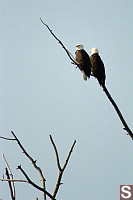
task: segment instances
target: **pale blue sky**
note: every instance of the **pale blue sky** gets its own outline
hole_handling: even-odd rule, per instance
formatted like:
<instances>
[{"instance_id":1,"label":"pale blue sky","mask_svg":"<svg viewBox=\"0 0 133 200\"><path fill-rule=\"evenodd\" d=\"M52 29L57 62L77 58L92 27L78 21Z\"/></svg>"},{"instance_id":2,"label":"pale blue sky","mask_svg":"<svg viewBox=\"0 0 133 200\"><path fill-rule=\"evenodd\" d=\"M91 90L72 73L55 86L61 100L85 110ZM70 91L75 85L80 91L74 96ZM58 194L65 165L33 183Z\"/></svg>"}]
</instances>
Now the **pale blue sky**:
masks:
<instances>
[{"instance_id":1,"label":"pale blue sky","mask_svg":"<svg viewBox=\"0 0 133 200\"><path fill-rule=\"evenodd\" d=\"M31 156L38 161L38 165L42 168L44 174L47 181L47 190L52 193L55 185L58 173L53 149L48 136L52 135L59 151L61 162L63 164L73 140L77 140L74 150L64 174L62 181L63 183L57 196L57 200L117 200L119 197L119 184L133 184L133 177L132 173L133 165L132 150L133 152L133 142L129 136L123 131L123 127L112 106L97 82L93 77L87 82L83 81L81 72L72 65L65 52L40 21L40 17L45 21L74 56L76 43L82 43L88 53L93 46L99 48L100 54L105 64L107 80L106 78L106 85L123 114L130 128L133 130L133 88L133 70L132 66L133 40L133 0L109 0L95 0L91 1L87 0L77 1L46 0L30 1L15 0L11 1L7 0L5 1L0 1L0 16L1 20L0 25L0 92L1 96L0 109L0 135L7 137L11 137L10 131L13 130ZM29 161L14 142L0 140L0 156L4 153L9 163L15 178L24 178L20 171L16 170L16 167L21 164L32 180L40 185L40 177ZM28 184L20 183L16 183L17 200L31 200L36 198L42 199L42 194ZM0 182L0 197L4 200L10 199L10 195L7 183ZM1 157L0 160L0 178L3 175L5 166Z\"/></svg>"}]
</instances>

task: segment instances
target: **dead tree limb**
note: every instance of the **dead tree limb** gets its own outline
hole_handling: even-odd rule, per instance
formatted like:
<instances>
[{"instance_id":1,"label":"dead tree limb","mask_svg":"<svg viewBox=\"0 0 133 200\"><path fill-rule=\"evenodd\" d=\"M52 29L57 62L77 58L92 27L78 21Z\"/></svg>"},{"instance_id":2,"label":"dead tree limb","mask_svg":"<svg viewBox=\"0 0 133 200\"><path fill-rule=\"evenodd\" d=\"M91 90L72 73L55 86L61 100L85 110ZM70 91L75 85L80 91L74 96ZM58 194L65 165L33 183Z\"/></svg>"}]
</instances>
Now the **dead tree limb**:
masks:
<instances>
[{"instance_id":1,"label":"dead tree limb","mask_svg":"<svg viewBox=\"0 0 133 200\"><path fill-rule=\"evenodd\" d=\"M11 197L12 200L15 200L15 195L14 197L12 185L13 182L8 181L10 191ZM7 179L11 180L10 177L9 173L7 168L5 168Z\"/></svg>"},{"instance_id":2,"label":"dead tree limb","mask_svg":"<svg viewBox=\"0 0 133 200\"><path fill-rule=\"evenodd\" d=\"M0 139L9 140L17 140L13 138L8 138L0 136Z\"/></svg>"},{"instance_id":3,"label":"dead tree limb","mask_svg":"<svg viewBox=\"0 0 133 200\"><path fill-rule=\"evenodd\" d=\"M52 199L55 200L55 198L48 192L43 188L41 188L41 187L37 185L32 181L31 180L26 173L22 168L21 166L22 165L18 166L17 170L18 168L23 174L27 180L29 184L30 184L37 189L43 192L47 195Z\"/></svg>"},{"instance_id":4,"label":"dead tree limb","mask_svg":"<svg viewBox=\"0 0 133 200\"><path fill-rule=\"evenodd\" d=\"M50 138L52 145L53 145L56 156L57 164L59 172L57 180L53 194L52 196L49 192L46 191L43 184L43 187L41 187L37 185L32 181L31 180L24 170L23 170L21 166L22 165L18 166L18 168L23 174L27 180L13 179L13 177L12 175L10 179L10 175L7 174L9 174L8 171L9 169L10 174L12 174L8 164L3 154L3 157L7 166L8 170L6 170L7 178L6 180L3 176L3 178L0 178L1 181L8 181L11 193L11 196L13 196L13 191L11 185L14 185L14 182L25 182L30 184L37 189L41 191L45 194L45 199L47 194L52 200L54 199L55 200L55 198L59 189L60 185L62 184L61 181L62 176L65 169L67 165L69 160L74 147L76 142L76 139L73 143L71 147L67 157L64 163L63 167L61 167L59 159L59 155L55 144L53 140L51 135L50 134ZM11 132L15 139L12 140L16 140L23 153L27 156L32 163L34 167L38 170L41 177L42 178L44 179L44 184L45 182L45 180L42 173L41 169L36 165L36 160L35 162L31 156L30 156L22 145L18 138L16 136L12 130ZM2 137L2 139L4 139L6 140L7 138ZM14 198L13 200L15 200Z\"/></svg>"},{"instance_id":5,"label":"dead tree limb","mask_svg":"<svg viewBox=\"0 0 133 200\"><path fill-rule=\"evenodd\" d=\"M118 107L109 93L106 87L107 86L103 86L103 89L108 98L114 107L121 121L124 126L124 127L123 129L127 131L128 135L133 139L133 134L131 130L129 128L120 111ZM75 59L72 54L68 51L61 41L62 40L59 40L49 27L46 23L45 24L41 18L40 19L43 24L43 26L44 24L53 36L59 43L64 49L69 57L73 62L73 64L78 65L77 61ZM93 76L93 74L90 75Z\"/></svg>"},{"instance_id":6,"label":"dead tree limb","mask_svg":"<svg viewBox=\"0 0 133 200\"><path fill-rule=\"evenodd\" d=\"M56 156L57 164L59 171L61 171L61 168L59 158L58 152L55 144L53 140L51 135L50 134L50 139L52 144L55 151Z\"/></svg>"},{"instance_id":7,"label":"dead tree limb","mask_svg":"<svg viewBox=\"0 0 133 200\"><path fill-rule=\"evenodd\" d=\"M45 24L41 18L40 19L43 25L45 25L52 35L59 43L66 52L68 56L72 61L72 64L78 65L78 63L75 59L73 55L69 52L61 41L61 39L60 41L57 37L52 31L46 23Z\"/></svg>"},{"instance_id":8,"label":"dead tree limb","mask_svg":"<svg viewBox=\"0 0 133 200\"><path fill-rule=\"evenodd\" d=\"M127 131L128 135L132 138L133 141L133 134L131 130L129 128L121 113L117 105L111 96L105 85L101 86L103 87L103 90L112 104L116 111L124 127L123 129Z\"/></svg>"},{"instance_id":9,"label":"dead tree limb","mask_svg":"<svg viewBox=\"0 0 133 200\"><path fill-rule=\"evenodd\" d=\"M0 181L9 182L21 182L28 183L28 181L27 180L17 179L11 179L13 180L10 179L0 178Z\"/></svg>"},{"instance_id":10,"label":"dead tree limb","mask_svg":"<svg viewBox=\"0 0 133 200\"><path fill-rule=\"evenodd\" d=\"M27 152L20 142L18 138L16 136L12 130L11 132L17 142L19 146L23 152L32 163L34 167L39 173L41 178L42 184L43 189L45 190L46 186L45 188L45 182L46 180L43 175L41 168L36 165L36 160L33 160L33 159ZM43 193L43 199L46 200L46 195L47 194Z\"/></svg>"},{"instance_id":11,"label":"dead tree limb","mask_svg":"<svg viewBox=\"0 0 133 200\"><path fill-rule=\"evenodd\" d=\"M7 179L13 180L13 174L12 173L7 161L6 160L5 156L4 155L3 153L3 158L7 167L5 170L6 170L6 173ZM15 186L13 181L11 183L9 180L8 184L9 182L9 186L12 200L15 200Z\"/></svg>"},{"instance_id":12,"label":"dead tree limb","mask_svg":"<svg viewBox=\"0 0 133 200\"><path fill-rule=\"evenodd\" d=\"M61 184L61 181L63 173L67 165L72 152L74 147L76 143L76 140L74 141L71 147L65 162L62 168L61 167L59 161L59 157L57 149L55 144L53 140L51 135L50 134L50 138L52 145L53 145L56 156L57 164L59 172L57 180L54 191L52 195L55 199L56 196L58 191Z\"/></svg>"},{"instance_id":13,"label":"dead tree limb","mask_svg":"<svg viewBox=\"0 0 133 200\"><path fill-rule=\"evenodd\" d=\"M15 179L11 180L10 177L8 179L2 178L0 178L1 181L14 182L22 182L31 184L32 186L41 191L47 194L51 199L55 200L55 198L53 198L53 196L48 192L42 188L37 185L32 181L31 180L22 168L21 166L18 166L18 168L23 174L26 178L28 180Z\"/></svg>"}]
</instances>

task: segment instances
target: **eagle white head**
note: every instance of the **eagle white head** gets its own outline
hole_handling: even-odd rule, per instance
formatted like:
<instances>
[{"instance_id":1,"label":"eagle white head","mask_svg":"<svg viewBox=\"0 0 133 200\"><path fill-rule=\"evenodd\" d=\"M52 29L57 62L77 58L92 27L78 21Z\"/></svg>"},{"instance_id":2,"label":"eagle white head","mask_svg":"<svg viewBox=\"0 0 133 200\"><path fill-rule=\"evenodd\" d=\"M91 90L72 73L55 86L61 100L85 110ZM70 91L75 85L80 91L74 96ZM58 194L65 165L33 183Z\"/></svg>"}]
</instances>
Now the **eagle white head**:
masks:
<instances>
[{"instance_id":1,"label":"eagle white head","mask_svg":"<svg viewBox=\"0 0 133 200\"><path fill-rule=\"evenodd\" d=\"M91 55L97 53L99 53L98 48L92 48L90 51Z\"/></svg>"},{"instance_id":2,"label":"eagle white head","mask_svg":"<svg viewBox=\"0 0 133 200\"><path fill-rule=\"evenodd\" d=\"M83 50L84 48L82 44L77 44L76 46L76 50Z\"/></svg>"}]
</instances>

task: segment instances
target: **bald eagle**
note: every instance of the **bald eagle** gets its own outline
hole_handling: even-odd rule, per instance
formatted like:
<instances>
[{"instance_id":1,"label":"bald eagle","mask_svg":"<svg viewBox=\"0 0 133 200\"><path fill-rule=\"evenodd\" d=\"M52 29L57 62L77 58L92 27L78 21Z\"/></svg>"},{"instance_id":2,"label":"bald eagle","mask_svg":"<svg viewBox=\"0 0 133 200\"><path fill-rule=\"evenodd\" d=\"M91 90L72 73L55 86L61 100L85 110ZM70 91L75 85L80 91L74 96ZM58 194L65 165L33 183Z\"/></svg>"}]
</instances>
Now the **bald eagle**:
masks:
<instances>
[{"instance_id":1,"label":"bald eagle","mask_svg":"<svg viewBox=\"0 0 133 200\"><path fill-rule=\"evenodd\" d=\"M86 51L84 49L83 45L79 44L77 45L76 46L76 53L75 51L76 56L76 60L78 63L77 65L83 74L83 78L86 82L88 76L89 79L90 77L91 71L91 67L90 58Z\"/></svg>"},{"instance_id":2,"label":"bald eagle","mask_svg":"<svg viewBox=\"0 0 133 200\"><path fill-rule=\"evenodd\" d=\"M99 52L97 48L93 48L90 50L91 56L90 55L91 68L91 72L94 77L97 78L98 82L99 82L100 86L105 85L105 77L106 79L104 64L99 55Z\"/></svg>"}]
</instances>

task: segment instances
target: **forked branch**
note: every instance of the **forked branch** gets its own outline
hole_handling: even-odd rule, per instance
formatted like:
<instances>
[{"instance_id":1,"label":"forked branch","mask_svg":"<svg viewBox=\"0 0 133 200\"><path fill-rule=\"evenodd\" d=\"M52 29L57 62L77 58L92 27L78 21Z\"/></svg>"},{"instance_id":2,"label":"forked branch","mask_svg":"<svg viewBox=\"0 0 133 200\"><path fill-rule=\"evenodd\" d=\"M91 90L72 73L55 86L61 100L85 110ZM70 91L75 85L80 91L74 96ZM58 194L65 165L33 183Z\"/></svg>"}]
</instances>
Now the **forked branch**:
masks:
<instances>
[{"instance_id":1,"label":"forked branch","mask_svg":"<svg viewBox=\"0 0 133 200\"><path fill-rule=\"evenodd\" d=\"M32 181L31 180L24 170L22 169L21 165L17 168L22 172L26 179L27 180L13 179L13 177L11 171L7 162L3 154L3 157L7 166L6 172L7 178L6 180L3 176L3 178L0 178L1 181L8 181L12 197L14 196L15 197L15 193L14 182L25 182L30 184L37 189L43 192L44 195L45 193L45 199L47 194L52 200L54 199L55 200L55 198L61 184L61 179L64 171L67 165L74 147L76 142L76 139L73 143L71 147L67 157L64 163L63 167L61 167L59 159L59 155L55 144L53 140L51 135L50 134L50 139L54 149L56 156L57 164L59 172L59 173L55 187L54 191L52 195L48 192L46 190L43 184L43 187L41 187L37 185ZM19 146L25 155L29 158L33 165L39 172L43 182L45 183L45 180L42 173L41 169L36 165L36 161L33 160L31 156L30 156L22 145L18 138L17 137L14 133L12 130L11 132L15 139L13 139L11 140L16 140ZM1 137L1 138L6 140L11 138L7 138ZM8 170L10 172L10 176L8 172ZM14 199L12 198L13 200L15 200L15 198ZM10 177L11 175L11 179Z\"/></svg>"},{"instance_id":2,"label":"forked branch","mask_svg":"<svg viewBox=\"0 0 133 200\"><path fill-rule=\"evenodd\" d=\"M43 175L41 168L37 166L36 161L37 160L32 160L34 159L30 156L22 145L18 138L16 136L12 130L11 132L17 142L19 146L23 152L32 163L34 167L39 173L41 178L42 184L43 189L45 190L45 181L46 181ZM46 196L44 192L43 195L43 199L46 200Z\"/></svg>"},{"instance_id":3,"label":"forked branch","mask_svg":"<svg viewBox=\"0 0 133 200\"><path fill-rule=\"evenodd\" d=\"M55 144L53 140L51 135L50 134L50 138L52 145L53 145L56 156L57 164L59 172L56 184L54 191L52 195L55 199L56 196L58 191L61 184L61 181L63 173L67 165L69 160L74 147L76 143L76 140L74 141L71 147L65 162L62 168L61 167L60 165L58 152Z\"/></svg>"},{"instance_id":4,"label":"forked branch","mask_svg":"<svg viewBox=\"0 0 133 200\"><path fill-rule=\"evenodd\" d=\"M22 168L21 166L22 165L18 166L18 168L23 174L27 180L29 184L30 184L37 189L43 192L47 195L53 200L55 200L55 198L48 192L43 188L41 188L41 187L37 185L32 181L31 180L26 173Z\"/></svg>"},{"instance_id":5,"label":"forked branch","mask_svg":"<svg viewBox=\"0 0 133 200\"><path fill-rule=\"evenodd\" d=\"M31 184L32 186L39 190L43 192L47 195L53 200L55 200L55 198L48 192L43 188L41 188L41 187L37 185L32 181L31 180L24 170L23 170L21 166L22 165L18 166L17 170L18 168L23 174L27 180L15 179L10 179L9 175L8 177L7 175L7 179L3 178L0 178L1 181L8 181L8 182L11 186L12 181L13 183L16 182L22 182Z\"/></svg>"}]
</instances>

